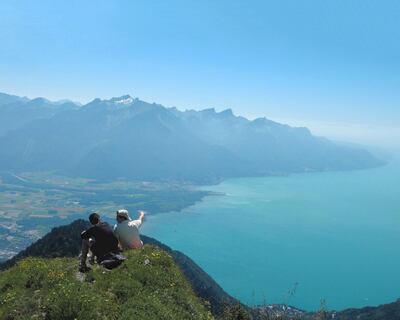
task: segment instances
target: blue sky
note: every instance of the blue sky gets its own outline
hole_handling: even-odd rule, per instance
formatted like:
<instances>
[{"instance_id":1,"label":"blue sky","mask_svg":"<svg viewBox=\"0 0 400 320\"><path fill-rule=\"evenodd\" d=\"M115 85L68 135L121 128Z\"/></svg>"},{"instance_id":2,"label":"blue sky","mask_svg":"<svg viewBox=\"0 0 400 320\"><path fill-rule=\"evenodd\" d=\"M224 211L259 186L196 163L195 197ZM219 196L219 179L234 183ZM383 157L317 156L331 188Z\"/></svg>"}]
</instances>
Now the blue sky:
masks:
<instances>
[{"instance_id":1,"label":"blue sky","mask_svg":"<svg viewBox=\"0 0 400 320\"><path fill-rule=\"evenodd\" d=\"M345 0L207 1L133 1L29 1L1 0L0 8L0 91L33 97L42 96L52 99L66 98L86 102L96 97L107 98L128 93L150 102L156 102L182 109L214 107L218 110L232 108L236 114L252 117L262 116L296 125L309 126L315 133L338 139L393 147L400 139L400 1Z\"/></svg>"}]
</instances>

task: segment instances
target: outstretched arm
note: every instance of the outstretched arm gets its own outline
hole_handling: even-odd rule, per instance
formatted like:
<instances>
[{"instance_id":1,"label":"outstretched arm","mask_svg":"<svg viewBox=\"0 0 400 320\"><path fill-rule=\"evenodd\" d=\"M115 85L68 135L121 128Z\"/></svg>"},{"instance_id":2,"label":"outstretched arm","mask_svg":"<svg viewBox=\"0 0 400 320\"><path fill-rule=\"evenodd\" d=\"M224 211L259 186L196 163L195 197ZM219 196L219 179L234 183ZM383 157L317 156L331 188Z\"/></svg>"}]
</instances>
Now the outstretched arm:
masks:
<instances>
[{"instance_id":1,"label":"outstretched arm","mask_svg":"<svg viewBox=\"0 0 400 320\"><path fill-rule=\"evenodd\" d=\"M139 215L138 219L142 221L140 222L143 222L145 216L145 212L140 210L139 212L138 210Z\"/></svg>"}]
</instances>

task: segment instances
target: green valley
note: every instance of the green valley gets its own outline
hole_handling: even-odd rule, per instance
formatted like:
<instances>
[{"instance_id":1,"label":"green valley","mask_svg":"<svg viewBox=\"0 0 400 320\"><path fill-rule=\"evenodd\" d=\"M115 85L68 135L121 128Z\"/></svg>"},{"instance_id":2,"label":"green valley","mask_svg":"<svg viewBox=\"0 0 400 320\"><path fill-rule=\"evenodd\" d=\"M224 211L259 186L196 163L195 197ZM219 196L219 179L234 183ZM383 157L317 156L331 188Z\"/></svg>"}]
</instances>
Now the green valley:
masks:
<instances>
[{"instance_id":1,"label":"green valley","mask_svg":"<svg viewBox=\"0 0 400 320\"><path fill-rule=\"evenodd\" d=\"M16 174L8 172L0 172L0 260L6 260L46 233L53 227L85 216L88 212L97 211L110 218L114 218L114 213L117 208L125 207L132 212L140 209L152 214L171 211L178 211L197 202L210 193L198 190L193 186L180 183L166 182L142 182L122 180L111 182L104 181L100 182L88 179L64 177L47 172L43 173L22 173Z\"/></svg>"}]
</instances>

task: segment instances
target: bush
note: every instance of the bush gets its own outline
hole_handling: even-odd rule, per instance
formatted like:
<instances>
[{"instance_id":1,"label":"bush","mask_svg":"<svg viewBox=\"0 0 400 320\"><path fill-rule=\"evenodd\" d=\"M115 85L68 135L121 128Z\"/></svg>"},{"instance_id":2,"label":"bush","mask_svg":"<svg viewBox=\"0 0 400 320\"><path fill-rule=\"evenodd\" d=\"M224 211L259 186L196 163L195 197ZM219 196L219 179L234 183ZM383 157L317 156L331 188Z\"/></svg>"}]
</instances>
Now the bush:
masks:
<instances>
[{"instance_id":1,"label":"bush","mask_svg":"<svg viewBox=\"0 0 400 320\"><path fill-rule=\"evenodd\" d=\"M234 305L227 305L224 310L222 317L223 320L251 320L252 318L248 311L239 303L238 303Z\"/></svg>"}]
</instances>

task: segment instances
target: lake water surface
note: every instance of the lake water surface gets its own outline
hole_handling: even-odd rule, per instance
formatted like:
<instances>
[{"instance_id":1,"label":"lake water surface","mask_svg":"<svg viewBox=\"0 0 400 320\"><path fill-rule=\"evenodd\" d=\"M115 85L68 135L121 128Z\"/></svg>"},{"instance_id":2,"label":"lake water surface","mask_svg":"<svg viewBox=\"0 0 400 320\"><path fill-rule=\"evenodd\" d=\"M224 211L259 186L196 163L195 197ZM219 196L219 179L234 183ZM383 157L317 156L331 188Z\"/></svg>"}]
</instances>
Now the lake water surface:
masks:
<instances>
[{"instance_id":1,"label":"lake water surface","mask_svg":"<svg viewBox=\"0 0 400 320\"><path fill-rule=\"evenodd\" d=\"M319 308L321 299L325 299L329 309L375 305L390 302L400 297L400 161L396 159L383 168L359 171L297 174L286 177L272 177L231 179L203 189L226 193L224 195L207 197L201 202L180 212L174 212L150 216L143 228L143 232L190 256L230 294L249 304L268 303L286 303L309 310Z\"/></svg>"}]
</instances>

